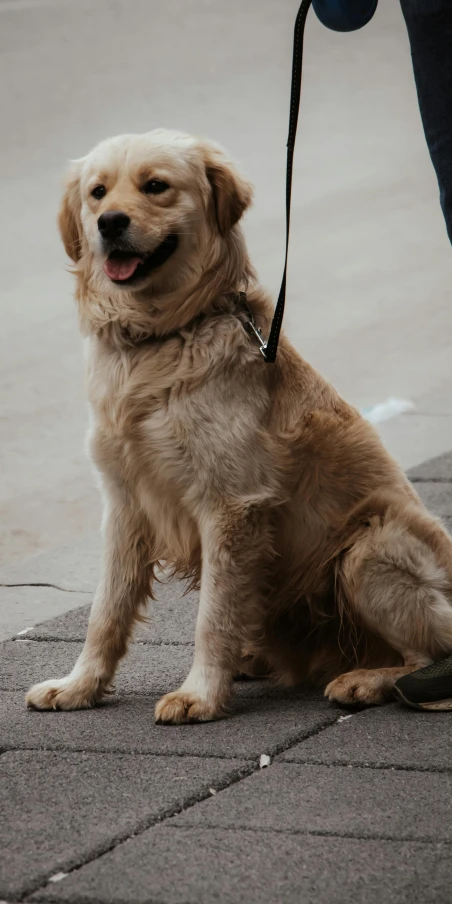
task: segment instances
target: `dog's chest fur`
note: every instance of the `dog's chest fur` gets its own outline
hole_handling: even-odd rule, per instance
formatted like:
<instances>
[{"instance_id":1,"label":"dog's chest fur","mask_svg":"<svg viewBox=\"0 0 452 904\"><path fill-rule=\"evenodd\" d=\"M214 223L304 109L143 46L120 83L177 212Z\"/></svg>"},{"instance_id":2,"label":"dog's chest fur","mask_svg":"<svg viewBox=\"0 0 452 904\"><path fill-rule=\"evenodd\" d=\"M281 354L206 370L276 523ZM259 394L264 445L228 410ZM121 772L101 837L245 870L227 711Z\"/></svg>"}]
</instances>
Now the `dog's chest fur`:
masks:
<instances>
[{"instance_id":1,"label":"dog's chest fur","mask_svg":"<svg viewBox=\"0 0 452 904\"><path fill-rule=\"evenodd\" d=\"M203 367L188 367L181 344L176 340L138 350L117 351L96 341L92 342L88 355L87 382L92 414L90 449L95 464L107 480L123 485L141 508L145 510L154 526L165 516L172 523L185 517L196 521L197 511L207 505L266 492L265 485L271 470L265 441L260 424L267 400L266 394L250 386L249 380L217 373L206 360Z\"/></svg>"}]
</instances>

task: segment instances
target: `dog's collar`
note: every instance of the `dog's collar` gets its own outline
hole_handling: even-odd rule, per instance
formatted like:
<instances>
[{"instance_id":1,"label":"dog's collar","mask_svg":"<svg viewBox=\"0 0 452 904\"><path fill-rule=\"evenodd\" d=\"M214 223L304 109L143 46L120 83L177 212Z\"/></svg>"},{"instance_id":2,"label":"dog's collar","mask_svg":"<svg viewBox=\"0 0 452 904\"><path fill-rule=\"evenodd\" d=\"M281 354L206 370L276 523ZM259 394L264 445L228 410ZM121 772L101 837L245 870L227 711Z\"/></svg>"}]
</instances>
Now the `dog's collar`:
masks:
<instances>
[{"instance_id":1,"label":"dog's collar","mask_svg":"<svg viewBox=\"0 0 452 904\"><path fill-rule=\"evenodd\" d=\"M229 313L233 313L241 323L244 329L248 334L256 337L260 344L264 342L259 329L255 326L254 316L248 304L246 293L243 290L238 292L225 295L226 299L236 308L232 310L219 309L213 313L208 314L202 313L198 315L182 328L176 329L158 336L153 334L134 336L132 332L126 327L120 327L121 335L126 344L135 347L139 347L143 345L165 341L176 336L180 336L183 331L188 330L205 319L209 316L219 316Z\"/></svg>"}]
</instances>

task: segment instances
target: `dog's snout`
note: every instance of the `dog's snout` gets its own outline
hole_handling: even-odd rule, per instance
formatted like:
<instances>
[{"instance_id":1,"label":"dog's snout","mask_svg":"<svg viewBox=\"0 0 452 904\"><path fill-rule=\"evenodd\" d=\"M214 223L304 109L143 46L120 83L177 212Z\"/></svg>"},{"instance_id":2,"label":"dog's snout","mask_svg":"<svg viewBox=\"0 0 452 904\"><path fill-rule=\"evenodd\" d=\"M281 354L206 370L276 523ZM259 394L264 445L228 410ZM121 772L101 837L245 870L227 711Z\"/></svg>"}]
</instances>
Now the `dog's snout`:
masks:
<instances>
[{"instance_id":1,"label":"dog's snout","mask_svg":"<svg viewBox=\"0 0 452 904\"><path fill-rule=\"evenodd\" d=\"M130 223L130 217L121 211L107 211L98 218L98 229L104 239L112 239L117 238L122 235Z\"/></svg>"}]
</instances>

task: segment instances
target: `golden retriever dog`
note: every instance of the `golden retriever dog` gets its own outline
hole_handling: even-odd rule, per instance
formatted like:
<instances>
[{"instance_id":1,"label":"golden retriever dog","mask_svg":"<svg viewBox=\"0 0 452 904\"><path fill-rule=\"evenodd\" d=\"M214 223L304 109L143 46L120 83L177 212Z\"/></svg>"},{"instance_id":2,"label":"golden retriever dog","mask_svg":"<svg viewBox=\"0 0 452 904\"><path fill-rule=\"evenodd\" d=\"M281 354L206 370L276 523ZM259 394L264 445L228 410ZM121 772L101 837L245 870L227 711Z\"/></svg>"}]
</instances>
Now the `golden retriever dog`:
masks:
<instances>
[{"instance_id":1,"label":"golden retriever dog","mask_svg":"<svg viewBox=\"0 0 452 904\"><path fill-rule=\"evenodd\" d=\"M236 672L265 672L283 684L326 685L326 697L341 703L379 704L389 697L396 678L452 650L452 541L440 522L428 513L401 470L385 450L374 430L282 337L276 363L266 364L249 323L268 335L273 309L250 264L240 221L252 198L251 188L222 149L211 142L173 131L158 130L142 135L126 135L107 140L72 166L58 219L65 248L73 262L81 330L87 338L87 388L91 412L89 451L99 473L104 503L104 553L102 577L93 603L85 646L70 675L34 685L25 699L32 708L66 710L92 706L110 691L116 669L149 596L160 562L201 588L193 664L182 686L160 699L154 712L157 722L174 724L215 719L225 712Z\"/></svg>"}]
</instances>

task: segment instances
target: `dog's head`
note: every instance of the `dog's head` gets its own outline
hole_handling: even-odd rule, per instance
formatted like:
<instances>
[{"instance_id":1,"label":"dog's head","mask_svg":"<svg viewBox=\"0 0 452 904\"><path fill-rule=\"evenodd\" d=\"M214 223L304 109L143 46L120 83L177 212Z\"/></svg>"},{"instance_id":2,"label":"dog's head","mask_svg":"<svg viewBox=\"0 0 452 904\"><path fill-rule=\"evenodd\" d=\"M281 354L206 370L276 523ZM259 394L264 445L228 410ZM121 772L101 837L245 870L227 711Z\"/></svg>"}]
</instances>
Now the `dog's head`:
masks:
<instances>
[{"instance_id":1,"label":"dog's head","mask_svg":"<svg viewBox=\"0 0 452 904\"><path fill-rule=\"evenodd\" d=\"M178 132L156 130L142 135L123 135L103 142L84 158L75 162L69 176L59 215L59 226L67 253L89 277L97 292L112 294L114 288L134 294L150 288L159 291L173 291L190 275L189 283L212 264L212 250L226 241L251 200L251 189L222 149L216 145Z\"/></svg>"}]
</instances>

